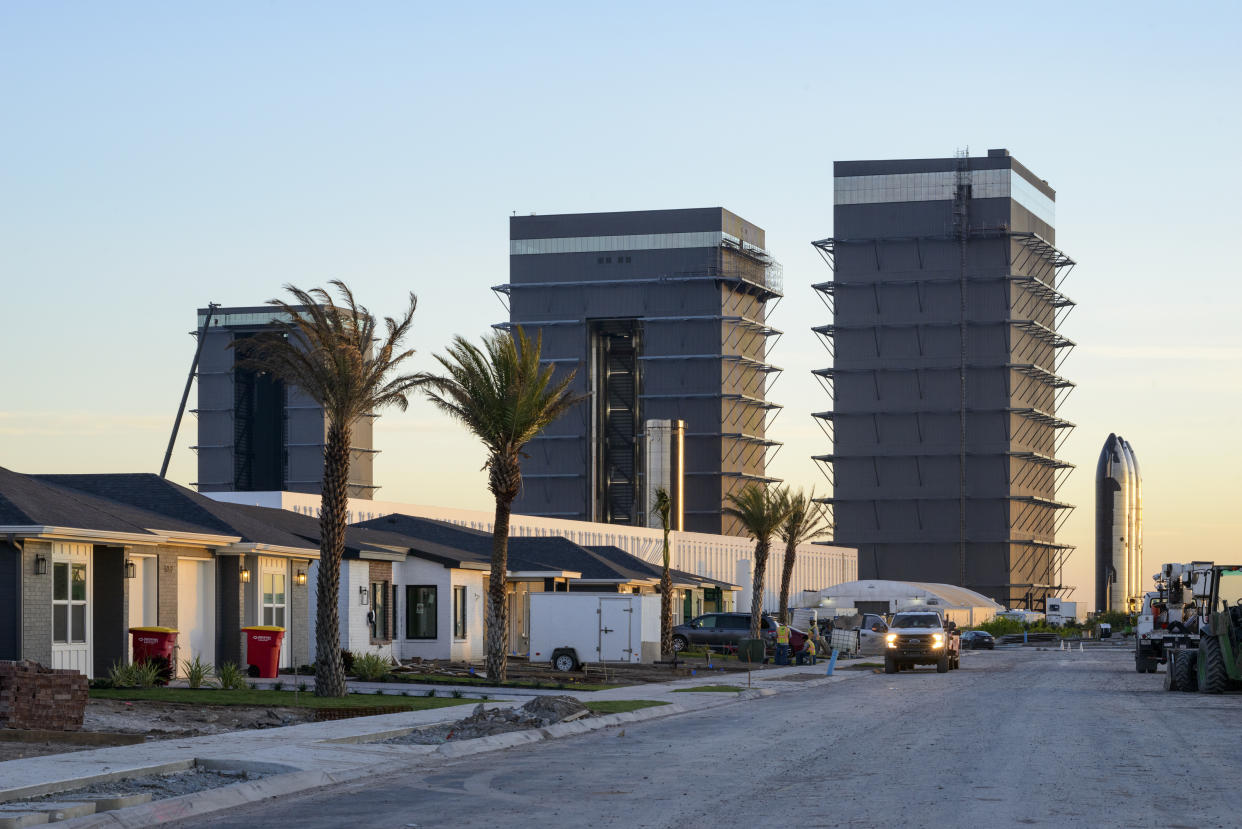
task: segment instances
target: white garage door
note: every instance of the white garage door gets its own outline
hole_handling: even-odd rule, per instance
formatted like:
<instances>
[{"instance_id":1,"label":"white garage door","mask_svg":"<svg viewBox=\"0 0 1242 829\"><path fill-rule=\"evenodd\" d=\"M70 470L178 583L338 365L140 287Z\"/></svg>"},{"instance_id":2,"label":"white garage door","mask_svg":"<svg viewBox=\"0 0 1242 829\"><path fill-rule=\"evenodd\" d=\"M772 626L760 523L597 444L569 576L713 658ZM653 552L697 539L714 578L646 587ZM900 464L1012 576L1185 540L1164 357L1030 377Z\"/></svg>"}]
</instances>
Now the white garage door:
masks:
<instances>
[{"instance_id":1,"label":"white garage door","mask_svg":"<svg viewBox=\"0 0 1242 829\"><path fill-rule=\"evenodd\" d=\"M211 665L215 664L214 581L213 560L178 559L178 634L179 660L192 660L197 656L205 663Z\"/></svg>"}]
</instances>

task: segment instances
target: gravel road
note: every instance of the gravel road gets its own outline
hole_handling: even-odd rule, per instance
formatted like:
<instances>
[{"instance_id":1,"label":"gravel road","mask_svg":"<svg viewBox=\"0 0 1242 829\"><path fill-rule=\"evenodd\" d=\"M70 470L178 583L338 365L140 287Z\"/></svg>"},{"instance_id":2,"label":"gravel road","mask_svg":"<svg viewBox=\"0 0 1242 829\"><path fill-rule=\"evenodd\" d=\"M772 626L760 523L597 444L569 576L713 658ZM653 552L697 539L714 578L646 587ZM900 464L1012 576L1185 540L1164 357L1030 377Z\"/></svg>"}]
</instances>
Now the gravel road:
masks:
<instances>
[{"instance_id":1,"label":"gravel road","mask_svg":"<svg viewBox=\"0 0 1242 829\"><path fill-rule=\"evenodd\" d=\"M1130 651L1100 649L1079 654L1027 649L964 654L963 669L939 676L932 668L891 676L880 675L627 727L420 768L192 821L194 826L405 827L716 827L797 826L898 827L919 826L1192 827L1237 826L1242 809L1242 695L1214 697L1163 692L1160 675L1135 674ZM1197 745L1200 761L1188 756Z\"/></svg>"}]
</instances>

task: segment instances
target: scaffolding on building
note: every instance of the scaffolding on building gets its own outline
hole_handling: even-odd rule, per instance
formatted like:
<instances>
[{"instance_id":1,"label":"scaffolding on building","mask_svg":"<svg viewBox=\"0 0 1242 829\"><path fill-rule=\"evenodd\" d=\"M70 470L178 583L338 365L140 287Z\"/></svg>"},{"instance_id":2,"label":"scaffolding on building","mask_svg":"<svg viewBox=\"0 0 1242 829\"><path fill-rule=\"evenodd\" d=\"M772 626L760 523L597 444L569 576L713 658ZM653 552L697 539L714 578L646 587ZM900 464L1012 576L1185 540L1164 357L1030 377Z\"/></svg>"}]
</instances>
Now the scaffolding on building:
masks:
<instances>
[{"instance_id":1,"label":"scaffolding on building","mask_svg":"<svg viewBox=\"0 0 1242 829\"><path fill-rule=\"evenodd\" d=\"M1013 582L1004 589L1031 588L1040 600L1063 589L1062 569L1074 546L1057 544L1055 537L1074 507L1055 499L1074 467L1056 457L1075 424L1056 415L1076 385L1059 374L1076 344L1058 331L1076 304L1063 291L1063 285L1076 262L1034 232L1013 232L1004 227L972 227L969 222L970 174L963 155L957 159L952 228L941 234L859 239L829 237L811 243L830 270L833 277L812 286L835 321L812 329L835 365L840 337L870 334L875 357L885 357L882 329L912 330L917 356L924 357L924 332L939 327L959 327L959 359L952 363L837 368L833 365L812 371L833 406L812 415L831 446L835 446L839 418L881 415L881 375L891 372L913 372L921 400L924 381L938 373L956 372L960 382L960 405L951 412L959 417L959 487L955 497L960 521L958 537L959 575L965 584L965 549L970 540L966 504L975 499L966 488L966 470L971 458L983 454L968 451L970 414L991 412L1011 415L1005 434L1012 463L1009 501L1015 506L1010 538L1004 540L1016 553L1014 567L1026 567L1036 558L1046 567L1038 582ZM909 243L921 269L929 242L955 243L960 253L957 273L940 277L919 278L837 279L838 256L845 247L855 248L881 271L884 243ZM939 286L941 290L957 285L961 306L957 319L921 322L842 325L836 323L838 301L848 292L880 313L882 292L908 288L920 314L925 310L929 292ZM969 407L966 383L972 369L1006 369L1011 379L1007 385L1011 405L1002 410ZM1008 318L994 320L970 319L966 306L967 288L992 282L1011 285ZM979 363L966 348L970 330L987 326L1006 326L1011 349L1004 363ZM846 376L867 376L876 404L875 411L837 412L837 379ZM966 250L970 241L990 239L1004 241L1005 273L967 273ZM836 487L835 463L842 457L830 452L813 456L831 486ZM867 499L818 498L831 512L837 504ZM922 435L921 412L889 412L914 416ZM837 539L842 543L855 543L856 539Z\"/></svg>"}]
</instances>

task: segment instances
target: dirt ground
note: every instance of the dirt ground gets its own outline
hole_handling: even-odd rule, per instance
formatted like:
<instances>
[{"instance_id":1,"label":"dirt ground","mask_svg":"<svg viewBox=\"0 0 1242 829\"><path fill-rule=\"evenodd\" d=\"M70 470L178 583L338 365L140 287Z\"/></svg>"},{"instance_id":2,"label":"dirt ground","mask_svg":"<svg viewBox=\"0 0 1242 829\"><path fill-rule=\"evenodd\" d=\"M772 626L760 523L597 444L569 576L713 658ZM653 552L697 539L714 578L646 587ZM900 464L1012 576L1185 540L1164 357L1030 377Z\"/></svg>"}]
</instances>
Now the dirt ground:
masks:
<instances>
[{"instance_id":1,"label":"dirt ground","mask_svg":"<svg viewBox=\"0 0 1242 829\"><path fill-rule=\"evenodd\" d=\"M311 709L232 706L218 706L206 707L164 702L107 700L93 699L87 703L83 731L122 734L141 734L148 740L157 740L211 735L247 729L278 727L312 721L315 712ZM0 734L0 761L87 750L117 743L102 742L91 744L52 741L22 742L4 740Z\"/></svg>"}]
</instances>

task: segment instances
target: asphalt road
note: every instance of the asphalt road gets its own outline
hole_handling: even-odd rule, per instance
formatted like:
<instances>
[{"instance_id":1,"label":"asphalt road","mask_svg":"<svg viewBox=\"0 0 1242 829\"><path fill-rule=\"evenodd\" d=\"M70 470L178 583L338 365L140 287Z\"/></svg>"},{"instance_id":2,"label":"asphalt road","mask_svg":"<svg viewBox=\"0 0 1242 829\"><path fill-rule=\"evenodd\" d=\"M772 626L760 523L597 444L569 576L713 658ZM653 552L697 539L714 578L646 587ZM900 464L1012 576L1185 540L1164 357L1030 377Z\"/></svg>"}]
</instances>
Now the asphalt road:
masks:
<instances>
[{"instance_id":1,"label":"asphalt road","mask_svg":"<svg viewBox=\"0 0 1242 829\"><path fill-rule=\"evenodd\" d=\"M1029 650L966 653L962 670L940 675L929 669L892 676L877 675L794 693L459 760L255 806L193 820L195 827L456 827L678 827L1003 827L1017 825L1068 827L1233 827L1242 822L1242 695L1212 696L1163 692L1160 675L1136 674L1128 650L1069 653Z\"/></svg>"}]
</instances>

